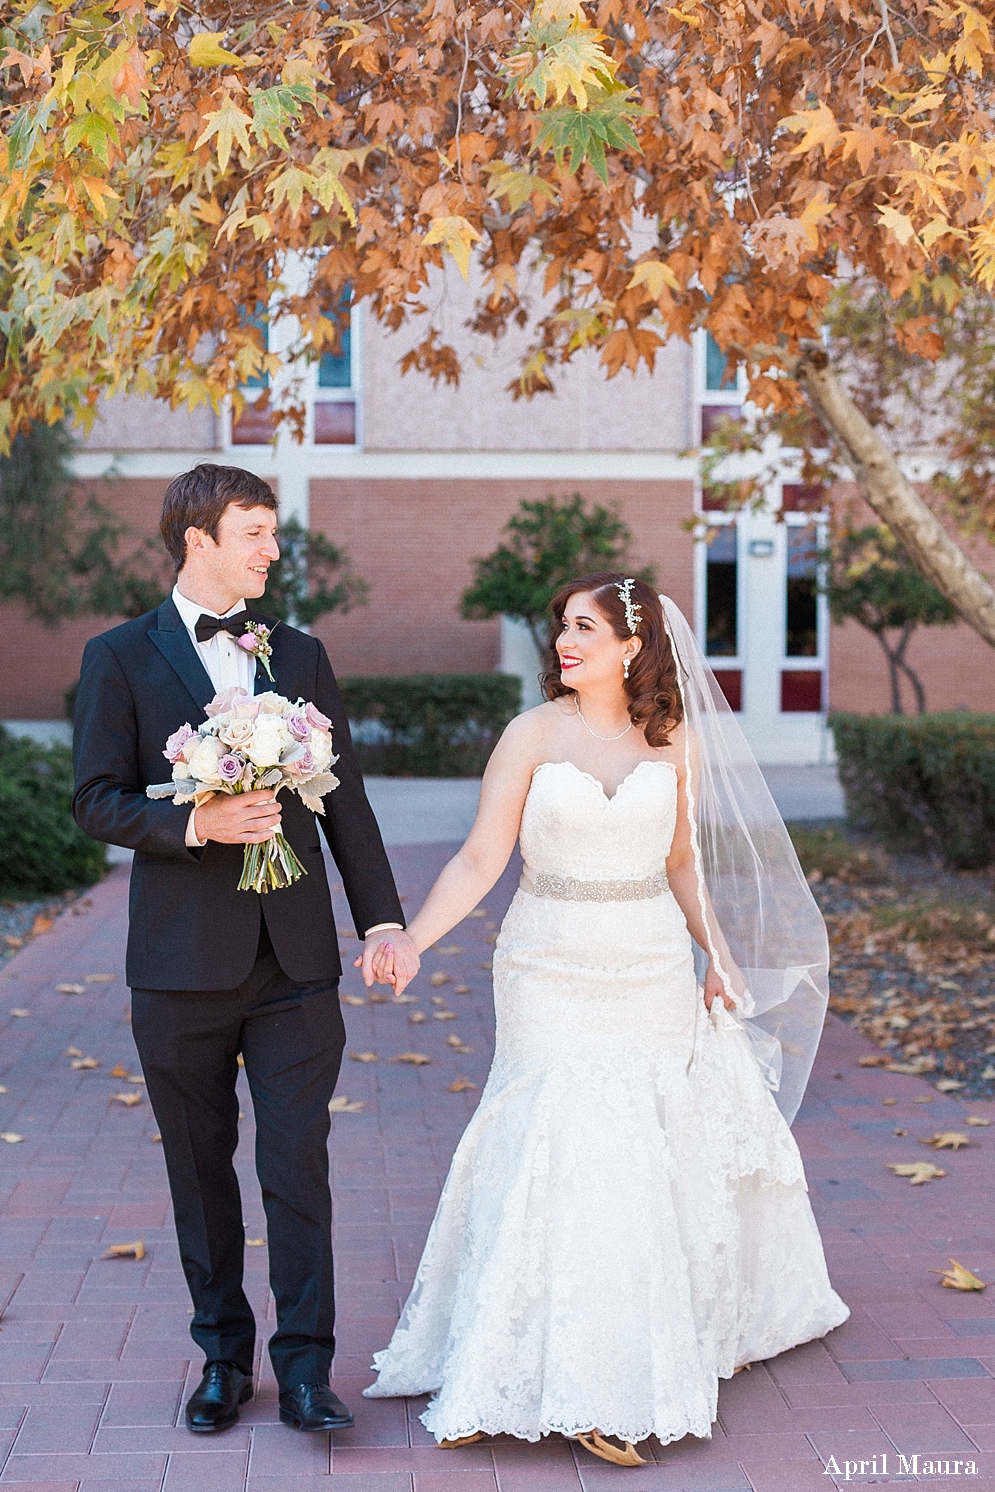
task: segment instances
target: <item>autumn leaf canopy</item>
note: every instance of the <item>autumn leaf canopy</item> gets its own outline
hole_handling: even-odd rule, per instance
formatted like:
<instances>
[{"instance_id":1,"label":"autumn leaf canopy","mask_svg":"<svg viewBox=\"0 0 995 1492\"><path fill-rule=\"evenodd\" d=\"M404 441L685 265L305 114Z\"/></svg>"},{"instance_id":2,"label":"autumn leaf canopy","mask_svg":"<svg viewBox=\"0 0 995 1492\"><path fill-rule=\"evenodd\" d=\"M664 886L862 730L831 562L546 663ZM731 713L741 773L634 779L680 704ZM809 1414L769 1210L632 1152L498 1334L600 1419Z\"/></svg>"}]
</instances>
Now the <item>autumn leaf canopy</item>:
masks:
<instances>
[{"instance_id":1,"label":"autumn leaf canopy","mask_svg":"<svg viewBox=\"0 0 995 1492\"><path fill-rule=\"evenodd\" d=\"M545 0L506 9L487 0L298 0L165 0L8 0L0 42L0 278L0 435L38 418L91 417L99 395L132 391L190 405L217 403L278 361L264 346L263 315L287 323L289 352L312 356L337 345L335 310L350 295L392 329L426 307L431 278L450 257L476 293L473 327L497 337L511 324L529 327L529 345L513 393L549 388L557 365L594 346L610 372L652 363L662 341L707 325L722 348L747 364L759 404L791 400L790 359L819 333L828 298L843 275L868 274L896 297L921 284L995 283L991 0L974 5L938 0L679 0L673 5L622 0ZM411 363L437 378L458 378L458 357L426 316ZM930 351L929 316L905 332Z\"/></svg>"}]
</instances>

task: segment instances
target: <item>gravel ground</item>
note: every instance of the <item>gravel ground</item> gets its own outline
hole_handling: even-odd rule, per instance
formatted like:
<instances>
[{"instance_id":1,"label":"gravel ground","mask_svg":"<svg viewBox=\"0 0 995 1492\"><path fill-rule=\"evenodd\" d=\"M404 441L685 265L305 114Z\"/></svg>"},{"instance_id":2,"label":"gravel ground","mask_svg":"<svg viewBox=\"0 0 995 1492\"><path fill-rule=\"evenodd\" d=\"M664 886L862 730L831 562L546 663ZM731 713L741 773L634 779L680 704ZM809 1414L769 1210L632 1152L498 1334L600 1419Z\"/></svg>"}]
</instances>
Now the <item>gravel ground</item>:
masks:
<instances>
[{"instance_id":1,"label":"gravel ground","mask_svg":"<svg viewBox=\"0 0 995 1492\"><path fill-rule=\"evenodd\" d=\"M82 907L91 905L88 895L74 891L28 900L0 899L0 967L11 959L17 951L33 938L51 930L57 917L77 902Z\"/></svg>"},{"instance_id":2,"label":"gravel ground","mask_svg":"<svg viewBox=\"0 0 995 1492\"><path fill-rule=\"evenodd\" d=\"M992 872L948 871L917 855L888 855L853 831L828 826L804 836L798 850L829 928L832 952L830 1008L880 1046L881 1056L874 1065L921 1074L939 1089L959 1097L995 1097L995 889ZM826 836L828 874L817 865L818 847L811 842L820 832ZM839 854L841 843L851 845L851 861Z\"/></svg>"}]
</instances>

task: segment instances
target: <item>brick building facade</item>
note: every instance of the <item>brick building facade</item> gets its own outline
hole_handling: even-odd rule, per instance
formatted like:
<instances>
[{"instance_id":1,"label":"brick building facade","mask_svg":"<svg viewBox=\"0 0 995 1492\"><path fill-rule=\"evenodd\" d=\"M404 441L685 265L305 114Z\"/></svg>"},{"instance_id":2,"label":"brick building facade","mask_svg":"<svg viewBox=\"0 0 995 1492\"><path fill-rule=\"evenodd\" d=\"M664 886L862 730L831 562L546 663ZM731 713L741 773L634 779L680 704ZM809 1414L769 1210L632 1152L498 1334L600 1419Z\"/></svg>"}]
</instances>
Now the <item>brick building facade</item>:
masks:
<instances>
[{"instance_id":1,"label":"brick building facade","mask_svg":"<svg viewBox=\"0 0 995 1492\"><path fill-rule=\"evenodd\" d=\"M522 499L572 493L618 505L634 535L633 559L655 566L659 582L692 617L762 762L823 761L832 751L824 720L828 708L881 711L890 707L885 659L875 641L857 626L833 627L815 590L813 554L824 517L802 490L779 483L770 491L768 512L738 518L702 511L696 461L685 453L717 414L736 406L739 394L722 387L712 345L671 344L661 354L655 373L605 380L595 357L582 359L559 378L556 394L515 403L505 389L517 371L520 348L511 337L496 345L461 330L469 311L461 281L447 278L438 285L441 317L455 327L465 355L461 386L437 388L418 375L401 376L398 363L416 333L387 334L357 313L343 355L325 360L309 374L307 440L269 443L266 422L250 413L237 425L204 409L189 413L129 400L107 405L89 438L80 440L75 464L81 485L125 519L135 534L155 533L163 488L171 476L201 459L243 465L272 481L282 506L341 545L370 586L370 605L315 625L342 675L521 668L522 647L499 622L467 622L457 612L475 557L488 553ZM9 606L0 612L5 641L0 718L28 721L59 718L65 689L75 680L84 641L110 623L92 618L46 630ZM995 710L995 660L990 649L964 624L919 631L909 659L925 681L929 709ZM710 544L696 542L687 524L696 516L719 531ZM995 556L982 552L978 560L991 571Z\"/></svg>"}]
</instances>

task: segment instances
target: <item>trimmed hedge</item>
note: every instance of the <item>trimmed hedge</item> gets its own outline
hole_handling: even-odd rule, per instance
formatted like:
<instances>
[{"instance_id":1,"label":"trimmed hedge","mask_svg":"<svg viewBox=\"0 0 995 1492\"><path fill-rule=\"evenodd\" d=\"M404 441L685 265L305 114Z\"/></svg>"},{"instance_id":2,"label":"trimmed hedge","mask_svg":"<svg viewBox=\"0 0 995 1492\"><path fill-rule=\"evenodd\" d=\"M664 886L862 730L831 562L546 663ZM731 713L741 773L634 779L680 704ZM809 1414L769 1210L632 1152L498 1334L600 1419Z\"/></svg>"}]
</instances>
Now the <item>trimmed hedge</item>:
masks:
<instances>
[{"instance_id":1,"label":"trimmed hedge","mask_svg":"<svg viewBox=\"0 0 995 1492\"><path fill-rule=\"evenodd\" d=\"M928 851L956 869L978 869L995 863L995 715L955 713L918 716L837 714L830 717L839 759L839 773L850 819L878 833L887 846L898 851Z\"/></svg>"},{"instance_id":2,"label":"trimmed hedge","mask_svg":"<svg viewBox=\"0 0 995 1492\"><path fill-rule=\"evenodd\" d=\"M74 822L70 808L73 783L71 752L60 744L46 747L32 740L14 736L0 728L0 895L23 897L87 887L99 879L105 867L106 847L85 835Z\"/></svg>"},{"instance_id":3,"label":"trimmed hedge","mask_svg":"<svg viewBox=\"0 0 995 1492\"><path fill-rule=\"evenodd\" d=\"M521 688L518 677L495 672L469 674L354 677L339 681L348 716L353 725L357 753L364 772L377 775L463 777L480 775L502 730L520 708Z\"/></svg>"}]
</instances>

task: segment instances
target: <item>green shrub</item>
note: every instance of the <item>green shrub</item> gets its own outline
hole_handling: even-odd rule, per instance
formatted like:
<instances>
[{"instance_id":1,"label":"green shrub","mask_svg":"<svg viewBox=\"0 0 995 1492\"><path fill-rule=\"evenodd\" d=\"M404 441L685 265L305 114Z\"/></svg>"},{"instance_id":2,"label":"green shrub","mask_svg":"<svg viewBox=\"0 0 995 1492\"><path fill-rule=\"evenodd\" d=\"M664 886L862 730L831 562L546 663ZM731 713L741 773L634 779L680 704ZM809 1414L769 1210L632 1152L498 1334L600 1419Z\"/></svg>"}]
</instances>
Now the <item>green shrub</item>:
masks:
<instances>
[{"instance_id":1,"label":"green shrub","mask_svg":"<svg viewBox=\"0 0 995 1492\"><path fill-rule=\"evenodd\" d=\"M105 864L106 847L90 839L75 824L70 809L73 780L70 750L58 744L47 748L30 739L17 738L0 729L0 896L29 896L90 886L101 877Z\"/></svg>"},{"instance_id":2,"label":"green shrub","mask_svg":"<svg viewBox=\"0 0 995 1492\"><path fill-rule=\"evenodd\" d=\"M376 775L463 777L480 775L502 730L520 708L521 687L518 677L497 673L357 677L340 681L348 717L355 727L356 748L363 771Z\"/></svg>"},{"instance_id":3,"label":"green shrub","mask_svg":"<svg viewBox=\"0 0 995 1492\"><path fill-rule=\"evenodd\" d=\"M977 869L995 863L995 716L952 713L914 717L837 714L830 718L839 759L839 772L851 820L876 832L891 849L929 851L956 868Z\"/></svg>"}]
</instances>

